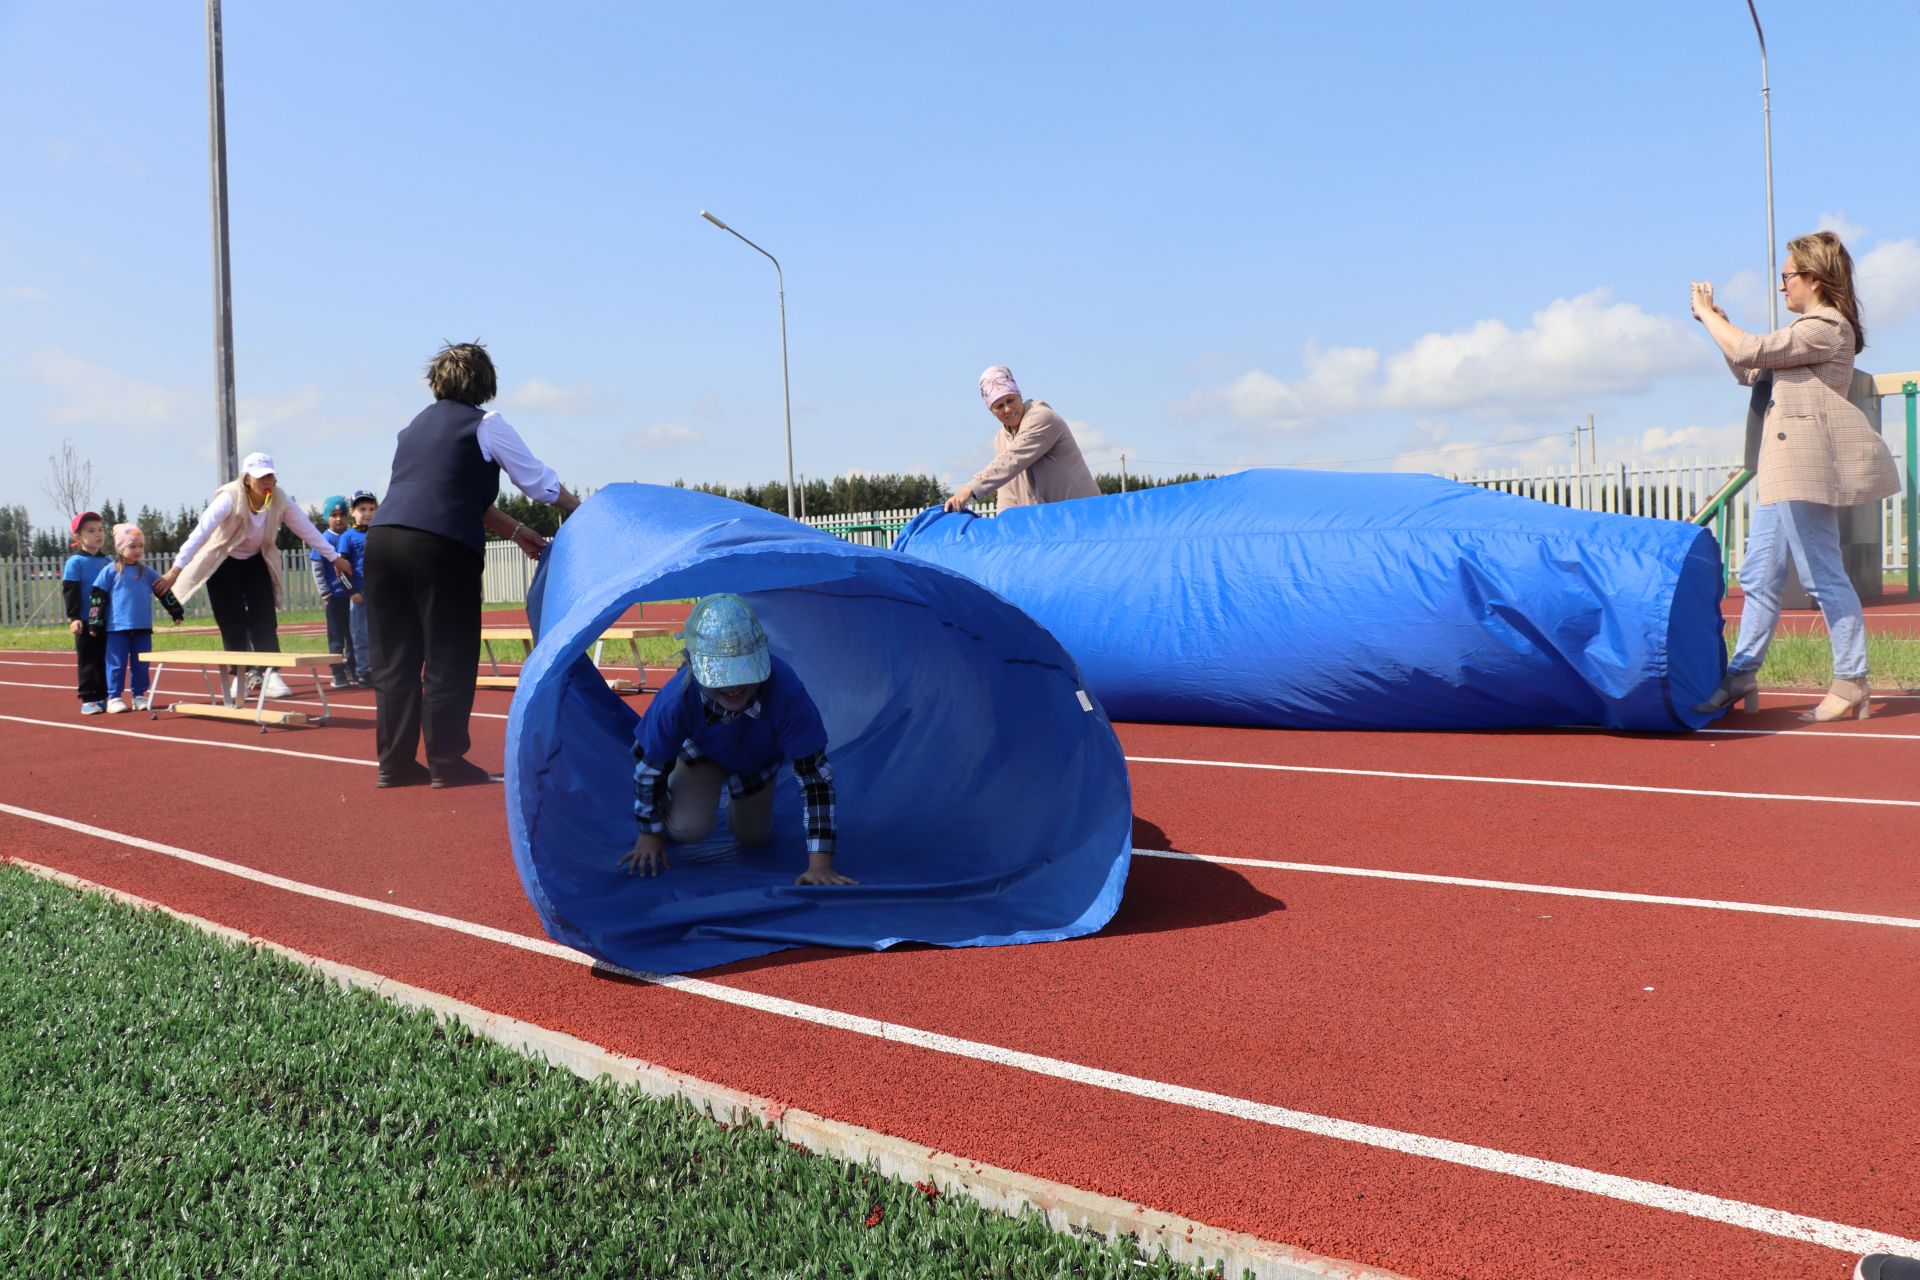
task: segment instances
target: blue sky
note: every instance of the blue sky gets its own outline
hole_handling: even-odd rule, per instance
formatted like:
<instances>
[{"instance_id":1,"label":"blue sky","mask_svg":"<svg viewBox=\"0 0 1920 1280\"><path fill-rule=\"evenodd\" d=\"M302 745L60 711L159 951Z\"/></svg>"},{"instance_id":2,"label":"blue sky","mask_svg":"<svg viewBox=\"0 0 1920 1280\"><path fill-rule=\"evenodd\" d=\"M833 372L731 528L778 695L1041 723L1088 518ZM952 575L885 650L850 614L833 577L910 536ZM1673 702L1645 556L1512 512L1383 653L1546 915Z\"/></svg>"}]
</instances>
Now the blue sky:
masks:
<instances>
[{"instance_id":1,"label":"blue sky","mask_svg":"<svg viewBox=\"0 0 1920 1280\"><path fill-rule=\"evenodd\" d=\"M1152 472L1274 463L1454 470L1568 461L1567 426L1596 414L1602 457L1734 455L1744 398L1685 309L1689 280L1715 279L1737 322L1764 327L1766 258L1758 54L1742 0L1512 4L645 5L228 1L225 20L236 362L243 448L268 447L298 497L383 485L394 435L426 401L420 367L442 339L484 338L502 373L501 409L569 482L771 479L784 471L777 310L770 264L696 216L708 208L780 256L786 271L797 467L808 475L924 469L956 483L987 460L994 426L973 389L980 368L1001 361L1073 423L1096 464ZM164 507L203 500L215 481L203 5L0 0L0 367L12 400L2 500L55 520L39 484L62 436L93 460L103 495ZM1812 6L1761 0L1771 55L1778 238L1834 225L1857 255L1873 370L1920 368L1920 170L1907 161L1920 112L1908 65L1920 30L1915 0Z\"/></svg>"}]
</instances>

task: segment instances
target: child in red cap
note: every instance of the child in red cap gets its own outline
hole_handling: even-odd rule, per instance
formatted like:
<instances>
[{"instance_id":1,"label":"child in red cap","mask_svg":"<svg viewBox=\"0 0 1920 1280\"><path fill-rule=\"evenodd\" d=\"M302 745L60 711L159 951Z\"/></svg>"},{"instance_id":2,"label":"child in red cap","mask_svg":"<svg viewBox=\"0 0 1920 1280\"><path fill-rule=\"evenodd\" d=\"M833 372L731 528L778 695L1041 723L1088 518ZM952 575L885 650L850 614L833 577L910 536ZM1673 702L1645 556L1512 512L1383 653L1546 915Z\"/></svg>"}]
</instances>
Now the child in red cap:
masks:
<instances>
[{"instance_id":1,"label":"child in red cap","mask_svg":"<svg viewBox=\"0 0 1920 1280\"><path fill-rule=\"evenodd\" d=\"M104 713L108 694L105 668L106 642L104 634L89 632L85 623L90 586L111 561L102 552L106 535L105 525L98 512L84 511L74 515L70 521L71 545L76 551L64 563L61 583L63 602L76 653L78 695L83 716Z\"/></svg>"}]
</instances>

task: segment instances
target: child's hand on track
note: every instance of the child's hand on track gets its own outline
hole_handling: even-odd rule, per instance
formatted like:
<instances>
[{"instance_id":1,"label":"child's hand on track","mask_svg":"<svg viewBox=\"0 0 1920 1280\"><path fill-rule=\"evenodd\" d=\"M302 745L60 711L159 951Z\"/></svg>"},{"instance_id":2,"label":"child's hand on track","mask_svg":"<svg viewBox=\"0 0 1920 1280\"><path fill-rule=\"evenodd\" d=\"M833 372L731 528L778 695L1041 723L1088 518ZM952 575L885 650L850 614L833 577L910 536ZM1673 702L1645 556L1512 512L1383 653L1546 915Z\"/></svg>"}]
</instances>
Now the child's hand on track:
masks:
<instances>
[{"instance_id":1,"label":"child's hand on track","mask_svg":"<svg viewBox=\"0 0 1920 1280\"><path fill-rule=\"evenodd\" d=\"M637 838L633 849L621 859L621 864L629 874L656 875L668 865L662 836L643 832Z\"/></svg>"},{"instance_id":2,"label":"child's hand on track","mask_svg":"<svg viewBox=\"0 0 1920 1280\"><path fill-rule=\"evenodd\" d=\"M77 637L83 634L85 628L83 622L77 618L69 621L69 628L70 634Z\"/></svg>"}]
</instances>

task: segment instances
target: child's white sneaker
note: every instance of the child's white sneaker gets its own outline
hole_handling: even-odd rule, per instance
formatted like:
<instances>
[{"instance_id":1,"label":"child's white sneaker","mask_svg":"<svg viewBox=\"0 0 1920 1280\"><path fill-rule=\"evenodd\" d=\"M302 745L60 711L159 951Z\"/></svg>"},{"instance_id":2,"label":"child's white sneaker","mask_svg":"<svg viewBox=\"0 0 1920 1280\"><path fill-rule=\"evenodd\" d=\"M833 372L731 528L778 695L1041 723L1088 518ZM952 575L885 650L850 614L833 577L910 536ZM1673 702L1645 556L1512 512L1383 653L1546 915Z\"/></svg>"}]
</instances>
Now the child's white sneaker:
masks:
<instances>
[{"instance_id":1,"label":"child's white sneaker","mask_svg":"<svg viewBox=\"0 0 1920 1280\"><path fill-rule=\"evenodd\" d=\"M129 709L128 703L123 698L116 696L107 702L105 710L109 714L126 713Z\"/></svg>"},{"instance_id":2,"label":"child's white sneaker","mask_svg":"<svg viewBox=\"0 0 1920 1280\"><path fill-rule=\"evenodd\" d=\"M293 698L293 691L286 683L277 671L269 671L264 678L265 693L267 697L277 699Z\"/></svg>"},{"instance_id":3,"label":"child's white sneaker","mask_svg":"<svg viewBox=\"0 0 1920 1280\"><path fill-rule=\"evenodd\" d=\"M146 711L150 709L151 703L151 694L142 694L136 696L132 701L131 706L134 711Z\"/></svg>"},{"instance_id":4,"label":"child's white sneaker","mask_svg":"<svg viewBox=\"0 0 1920 1280\"><path fill-rule=\"evenodd\" d=\"M104 702L96 701L90 701L81 703L80 714L85 715L97 715L103 713L106 708Z\"/></svg>"}]
</instances>

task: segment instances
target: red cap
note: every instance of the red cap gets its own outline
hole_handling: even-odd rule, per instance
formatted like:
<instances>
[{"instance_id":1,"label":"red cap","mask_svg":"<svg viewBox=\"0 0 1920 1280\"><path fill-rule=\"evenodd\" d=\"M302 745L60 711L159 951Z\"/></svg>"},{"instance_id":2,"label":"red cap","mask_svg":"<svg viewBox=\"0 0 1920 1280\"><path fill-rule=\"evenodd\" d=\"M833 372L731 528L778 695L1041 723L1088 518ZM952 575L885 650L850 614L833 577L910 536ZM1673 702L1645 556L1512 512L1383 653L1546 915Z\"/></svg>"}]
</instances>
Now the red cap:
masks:
<instances>
[{"instance_id":1,"label":"red cap","mask_svg":"<svg viewBox=\"0 0 1920 1280\"><path fill-rule=\"evenodd\" d=\"M70 522L70 532L73 536L69 544L75 547L79 545L77 537L80 526L88 520L102 520L101 516L95 511L83 511L73 516Z\"/></svg>"}]
</instances>

